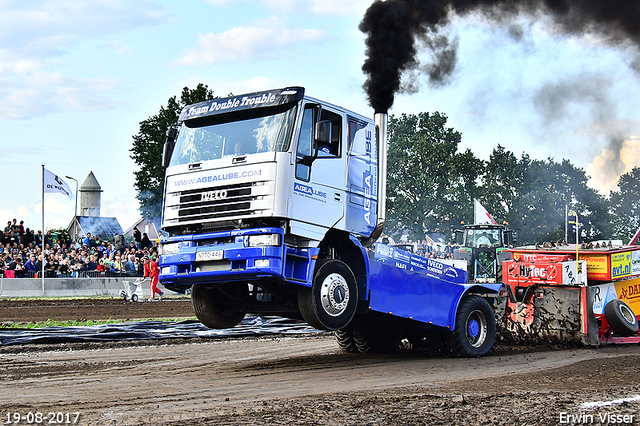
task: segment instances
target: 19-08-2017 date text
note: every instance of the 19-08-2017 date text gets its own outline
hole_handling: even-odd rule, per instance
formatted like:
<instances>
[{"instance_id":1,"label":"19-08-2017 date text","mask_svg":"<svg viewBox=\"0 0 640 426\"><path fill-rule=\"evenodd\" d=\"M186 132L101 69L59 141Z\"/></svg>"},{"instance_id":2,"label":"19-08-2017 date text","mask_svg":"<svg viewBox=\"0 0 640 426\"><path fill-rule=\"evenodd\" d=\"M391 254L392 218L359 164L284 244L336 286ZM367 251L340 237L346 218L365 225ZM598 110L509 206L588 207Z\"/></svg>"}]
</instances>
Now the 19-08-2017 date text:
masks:
<instances>
[{"instance_id":1,"label":"19-08-2017 date text","mask_svg":"<svg viewBox=\"0 0 640 426\"><path fill-rule=\"evenodd\" d=\"M80 413L78 412L46 412L30 411L25 413L17 412L8 412L3 416L2 423L6 425L13 424L75 424L79 421Z\"/></svg>"}]
</instances>

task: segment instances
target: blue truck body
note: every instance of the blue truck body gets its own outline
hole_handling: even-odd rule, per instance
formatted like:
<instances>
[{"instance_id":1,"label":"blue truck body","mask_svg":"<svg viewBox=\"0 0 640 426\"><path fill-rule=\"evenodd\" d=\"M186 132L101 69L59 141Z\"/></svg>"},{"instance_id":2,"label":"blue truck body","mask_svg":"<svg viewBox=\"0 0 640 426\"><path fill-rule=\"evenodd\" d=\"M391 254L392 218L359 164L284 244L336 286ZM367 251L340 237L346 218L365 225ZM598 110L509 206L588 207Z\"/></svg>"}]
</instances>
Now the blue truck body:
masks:
<instances>
[{"instance_id":1,"label":"blue truck body","mask_svg":"<svg viewBox=\"0 0 640 426\"><path fill-rule=\"evenodd\" d=\"M334 331L343 350L364 352L396 348L404 338L417 347L444 337L459 355L483 355L492 348L496 325L488 301L499 291L501 284L467 284L467 271L375 242L384 227L386 171L386 115L377 115L375 121L304 95L304 88L294 87L213 100L186 107L180 117L180 130L167 140L163 162L166 173L162 228L170 233L160 241L160 281L166 288L179 292L191 291L196 316L207 326L221 328L235 325L246 313L271 314L303 319L316 327Z\"/></svg>"}]
</instances>

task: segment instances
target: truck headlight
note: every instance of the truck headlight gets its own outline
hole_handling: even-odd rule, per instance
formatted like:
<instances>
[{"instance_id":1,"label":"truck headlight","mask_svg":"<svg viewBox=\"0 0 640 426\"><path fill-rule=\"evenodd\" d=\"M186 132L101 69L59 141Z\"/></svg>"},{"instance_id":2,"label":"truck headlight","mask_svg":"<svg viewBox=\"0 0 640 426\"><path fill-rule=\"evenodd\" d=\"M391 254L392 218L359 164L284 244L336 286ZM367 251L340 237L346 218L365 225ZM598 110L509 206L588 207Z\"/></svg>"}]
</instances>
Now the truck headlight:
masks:
<instances>
[{"instance_id":1,"label":"truck headlight","mask_svg":"<svg viewBox=\"0 0 640 426\"><path fill-rule=\"evenodd\" d=\"M180 248L180 243L169 243L165 244L161 244L159 247L159 255L169 255L178 253Z\"/></svg>"},{"instance_id":2,"label":"truck headlight","mask_svg":"<svg viewBox=\"0 0 640 426\"><path fill-rule=\"evenodd\" d=\"M261 234L259 235L250 235L248 238L248 247L274 246L280 246L280 234Z\"/></svg>"}]
</instances>

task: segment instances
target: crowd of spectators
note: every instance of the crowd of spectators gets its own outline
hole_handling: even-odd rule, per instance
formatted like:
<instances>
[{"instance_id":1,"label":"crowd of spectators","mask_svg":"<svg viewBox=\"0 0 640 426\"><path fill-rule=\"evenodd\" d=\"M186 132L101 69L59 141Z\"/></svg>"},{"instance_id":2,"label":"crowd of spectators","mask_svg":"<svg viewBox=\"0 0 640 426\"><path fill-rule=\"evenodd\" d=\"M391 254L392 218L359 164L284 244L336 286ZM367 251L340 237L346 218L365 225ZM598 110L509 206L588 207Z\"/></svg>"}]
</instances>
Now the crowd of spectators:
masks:
<instances>
[{"instance_id":1,"label":"crowd of spectators","mask_svg":"<svg viewBox=\"0 0 640 426\"><path fill-rule=\"evenodd\" d=\"M435 243L424 240L418 240L414 242L411 238L405 241L396 243L391 237L383 236L381 242L388 245L394 246L419 255L423 257L435 259L454 259L454 251L460 247L457 243Z\"/></svg>"},{"instance_id":2,"label":"crowd of spectators","mask_svg":"<svg viewBox=\"0 0 640 426\"><path fill-rule=\"evenodd\" d=\"M43 236L41 231L35 231L24 227L23 221L18 222L14 219L9 221L0 236L0 274L7 278L31 278L40 276L44 261L44 273L46 278L118 276L142 276L144 269L144 257L157 256L157 244L151 241L146 234L142 234L136 229L136 238L127 244L123 235L116 234L111 241L100 239L88 233L74 242L67 232L63 232L55 236L49 231Z\"/></svg>"}]
</instances>

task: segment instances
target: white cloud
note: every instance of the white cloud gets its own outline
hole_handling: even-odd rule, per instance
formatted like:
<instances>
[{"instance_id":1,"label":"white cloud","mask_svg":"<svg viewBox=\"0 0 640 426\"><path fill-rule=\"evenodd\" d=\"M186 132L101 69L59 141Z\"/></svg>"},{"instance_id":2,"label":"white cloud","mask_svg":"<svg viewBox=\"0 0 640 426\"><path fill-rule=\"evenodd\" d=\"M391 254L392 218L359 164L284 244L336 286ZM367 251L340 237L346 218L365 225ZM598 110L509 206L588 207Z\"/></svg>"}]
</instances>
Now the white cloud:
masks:
<instances>
[{"instance_id":1,"label":"white cloud","mask_svg":"<svg viewBox=\"0 0 640 426\"><path fill-rule=\"evenodd\" d=\"M276 58L289 54L303 43L314 42L326 39L331 36L324 31L313 29L292 29L280 28L282 23L276 18L272 18L262 21L256 22L254 26L239 26L222 33L198 34L198 47L189 49L181 59L175 61L175 65L198 65L216 63L241 62Z\"/></svg>"},{"instance_id":2,"label":"white cloud","mask_svg":"<svg viewBox=\"0 0 640 426\"><path fill-rule=\"evenodd\" d=\"M0 119L15 119L32 118L69 109L82 109L91 110L109 108L115 104L105 93L122 84L114 79L76 77L68 69L76 59L67 59L67 55L73 52L82 44L109 34L167 22L169 18L163 7L154 0L131 2L124 0L87 0L81 1L45 0L26 2L3 2L0 18L0 105ZM115 53L122 53L122 47Z\"/></svg>"}]
</instances>

